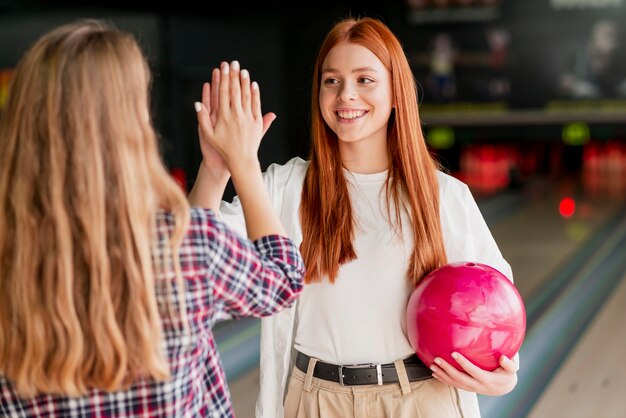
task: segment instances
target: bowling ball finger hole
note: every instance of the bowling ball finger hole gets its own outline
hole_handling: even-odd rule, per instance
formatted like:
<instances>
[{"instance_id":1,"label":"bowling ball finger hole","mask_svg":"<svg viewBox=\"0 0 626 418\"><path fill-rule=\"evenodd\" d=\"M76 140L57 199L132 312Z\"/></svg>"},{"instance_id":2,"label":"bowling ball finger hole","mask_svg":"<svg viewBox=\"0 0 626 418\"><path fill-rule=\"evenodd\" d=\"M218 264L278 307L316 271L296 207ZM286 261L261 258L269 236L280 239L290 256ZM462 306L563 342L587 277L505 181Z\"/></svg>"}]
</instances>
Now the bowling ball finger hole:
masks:
<instances>
[{"instance_id":1,"label":"bowling ball finger hole","mask_svg":"<svg viewBox=\"0 0 626 418\"><path fill-rule=\"evenodd\" d=\"M465 266L472 267L476 266L475 265L475 263L467 262L469 263L465 263Z\"/></svg>"}]
</instances>

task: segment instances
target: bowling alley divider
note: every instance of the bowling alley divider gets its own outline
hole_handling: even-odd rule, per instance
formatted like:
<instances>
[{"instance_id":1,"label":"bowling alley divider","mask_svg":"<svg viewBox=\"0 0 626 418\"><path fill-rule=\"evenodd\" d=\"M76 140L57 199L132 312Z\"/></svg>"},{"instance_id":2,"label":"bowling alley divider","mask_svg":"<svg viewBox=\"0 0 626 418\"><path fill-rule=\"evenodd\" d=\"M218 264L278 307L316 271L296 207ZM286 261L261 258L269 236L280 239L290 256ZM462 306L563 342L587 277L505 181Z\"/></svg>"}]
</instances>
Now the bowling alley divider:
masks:
<instances>
[{"instance_id":1,"label":"bowling alley divider","mask_svg":"<svg viewBox=\"0 0 626 418\"><path fill-rule=\"evenodd\" d=\"M214 329L214 334L223 365L228 381L232 381L244 375L258 366L260 355L260 332L261 328L260 319L249 317L230 321L220 322Z\"/></svg>"},{"instance_id":2,"label":"bowling alley divider","mask_svg":"<svg viewBox=\"0 0 626 418\"><path fill-rule=\"evenodd\" d=\"M626 258L623 253L626 246L626 206L621 205L615 215L587 243L584 247L558 269L558 273L538 295L527 299L527 333L520 352L520 367L517 387L510 393L500 397L478 396L483 418L522 418L526 417L587 328L626 273Z\"/></svg>"}]
</instances>

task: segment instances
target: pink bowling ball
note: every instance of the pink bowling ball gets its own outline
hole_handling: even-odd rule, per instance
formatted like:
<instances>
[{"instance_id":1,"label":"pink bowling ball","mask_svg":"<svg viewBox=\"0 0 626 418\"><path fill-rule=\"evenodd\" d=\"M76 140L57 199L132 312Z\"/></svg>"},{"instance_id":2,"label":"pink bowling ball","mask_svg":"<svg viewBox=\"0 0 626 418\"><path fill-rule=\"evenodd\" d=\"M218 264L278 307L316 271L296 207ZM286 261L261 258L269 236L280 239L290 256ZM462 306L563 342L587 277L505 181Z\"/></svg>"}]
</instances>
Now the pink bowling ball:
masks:
<instances>
[{"instance_id":1,"label":"pink bowling ball","mask_svg":"<svg viewBox=\"0 0 626 418\"><path fill-rule=\"evenodd\" d=\"M526 314L523 302L517 289L509 279L497 270L487 265L470 262L456 262L439 267L423 277L410 296L407 307L407 331L410 344L420 359L428 366L432 364L435 357L441 357L459 370L463 370L451 356L452 352L459 352L480 368L491 371L498 367L501 354L511 358L521 347L525 335L526 325Z\"/></svg>"}]
</instances>

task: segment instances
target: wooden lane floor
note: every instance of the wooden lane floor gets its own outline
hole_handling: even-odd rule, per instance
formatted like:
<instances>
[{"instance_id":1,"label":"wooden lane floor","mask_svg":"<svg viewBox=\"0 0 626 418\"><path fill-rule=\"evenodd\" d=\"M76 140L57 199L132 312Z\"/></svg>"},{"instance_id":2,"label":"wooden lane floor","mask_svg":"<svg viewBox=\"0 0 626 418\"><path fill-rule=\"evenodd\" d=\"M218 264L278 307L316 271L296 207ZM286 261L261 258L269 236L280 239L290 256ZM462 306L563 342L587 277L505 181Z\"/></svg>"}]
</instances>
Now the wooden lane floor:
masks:
<instances>
[{"instance_id":1,"label":"wooden lane floor","mask_svg":"<svg viewBox=\"0 0 626 418\"><path fill-rule=\"evenodd\" d=\"M508 207L504 216L496 213L491 216L492 199L482 203L479 199L479 206L502 253L511 265L515 280L515 284L526 303L539 297L550 280L566 267L575 256L577 251L585 252L585 247L589 247L586 241L594 238L610 217L615 216L620 203L614 199L596 198L588 198L581 194L577 196L576 186L568 183L556 185L546 180L538 180L516 196L523 202ZM577 204L575 214L567 218L559 214L559 204L564 197L575 196Z\"/></svg>"},{"instance_id":2,"label":"wooden lane floor","mask_svg":"<svg viewBox=\"0 0 626 418\"><path fill-rule=\"evenodd\" d=\"M561 367L528 416L530 418L548 418L557 417L580 418L622 418L626 416L626 363L623 356L626 351L626 327L624 323L626 316L626 276L623 276L619 285L602 310L597 316L568 358Z\"/></svg>"},{"instance_id":3,"label":"wooden lane floor","mask_svg":"<svg viewBox=\"0 0 626 418\"><path fill-rule=\"evenodd\" d=\"M259 390L259 379L260 375L258 366L244 375L229 383L235 414L237 418L253 418L256 400Z\"/></svg>"},{"instance_id":4,"label":"wooden lane floor","mask_svg":"<svg viewBox=\"0 0 626 418\"><path fill-rule=\"evenodd\" d=\"M518 385L512 393L502 397L479 397L483 418L525 418L543 394L581 339L589 331L588 327L598 313L604 311L604 306L626 272L626 259L623 252L626 247L626 209L623 199L586 196L570 186L557 185L538 189L529 205L491 228L505 256L512 266L517 286L525 300L528 318L527 336L521 351L521 367ZM558 210L559 204L566 195L575 198L577 212L573 217L563 217ZM602 351L607 349L600 340L597 349L598 356L585 360L605 362ZM538 415L552 417L571 416L568 414ZM613 402L620 402L618 397Z\"/></svg>"}]
</instances>

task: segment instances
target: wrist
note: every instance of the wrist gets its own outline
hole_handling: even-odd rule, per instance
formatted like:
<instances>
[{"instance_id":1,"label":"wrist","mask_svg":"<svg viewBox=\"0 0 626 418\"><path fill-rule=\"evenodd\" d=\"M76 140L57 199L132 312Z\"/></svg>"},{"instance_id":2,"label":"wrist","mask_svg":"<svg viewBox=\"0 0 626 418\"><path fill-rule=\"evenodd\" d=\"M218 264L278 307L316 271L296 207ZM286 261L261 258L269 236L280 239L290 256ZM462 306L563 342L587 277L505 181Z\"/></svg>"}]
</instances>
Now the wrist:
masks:
<instances>
[{"instance_id":1,"label":"wrist","mask_svg":"<svg viewBox=\"0 0 626 418\"><path fill-rule=\"evenodd\" d=\"M229 171L226 167L216 167L209 165L203 160L200 165L198 175L209 180L213 182L222 183L227 183L231 175Z\"/></svg>"},{"instance_id":2,"label":"wrist","mask_svg":"<svg viewBox=\"0 0 626 418\"><path fill-rule=\"evenodd\" d=\"M244 159L238 159L229 163L228 167L229 171L232 176L234 180L242 175L246 175L252 172L256 171L261 172L261 166L259 160L255 157L256 158Z\"/></svg>"}]
</instances>

